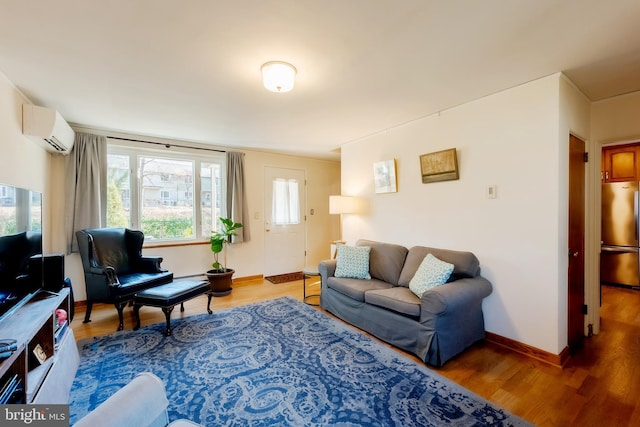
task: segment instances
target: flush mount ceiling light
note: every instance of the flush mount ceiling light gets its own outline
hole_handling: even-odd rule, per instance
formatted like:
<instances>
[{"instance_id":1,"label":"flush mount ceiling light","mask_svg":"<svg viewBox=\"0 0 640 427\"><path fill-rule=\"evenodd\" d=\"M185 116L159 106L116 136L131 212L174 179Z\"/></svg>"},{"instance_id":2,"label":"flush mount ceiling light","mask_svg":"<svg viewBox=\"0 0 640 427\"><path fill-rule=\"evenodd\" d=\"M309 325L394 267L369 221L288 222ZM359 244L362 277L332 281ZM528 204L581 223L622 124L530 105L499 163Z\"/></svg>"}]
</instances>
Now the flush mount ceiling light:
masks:
<instances>
[{"instance_id":1,"label":"flush mount ceiling light","mask_svg":"<svg viewBox=\"0 0 640 427\"><path fill-rule=\"evenodd\" d=\"M264 87L269 90L275 92L287 92L293 89L295 77L297 71L295 67L288 63L280 61L273 61L263 64L261 68Z\"/></svg>"}]
</instances>

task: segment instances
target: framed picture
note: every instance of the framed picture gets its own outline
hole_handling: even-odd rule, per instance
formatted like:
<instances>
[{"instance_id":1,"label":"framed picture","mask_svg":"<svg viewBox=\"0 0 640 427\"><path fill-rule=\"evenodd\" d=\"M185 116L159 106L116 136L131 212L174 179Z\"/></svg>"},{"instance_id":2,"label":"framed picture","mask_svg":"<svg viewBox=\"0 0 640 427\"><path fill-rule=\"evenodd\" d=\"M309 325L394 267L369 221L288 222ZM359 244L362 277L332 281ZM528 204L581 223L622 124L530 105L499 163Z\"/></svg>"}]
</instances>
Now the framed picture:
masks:
<instances>
[{"instance_id":1,"label":"framed picture","mask_svg":"<svg viewBox=\"0 0 640 427\"><path fill-rule=\"evenodd\" d=\"M420 155L420 161L422 180L423 183L429 183L442 181L455 180L459 180L459 175L456 150L455 148L445 150L426 154Z\"/></svg>"},{"instance_id":2,"label":"framed picture","mask_svg":"<svg viewBox=\"0 0 640 427\"><path fill-rule=\"evenodd\" d=\"M395 159L383 161L374 163L373 167L374 171L374 184L376 193L384 193L397 192L396 170L395 163Z\"/></svg>"}]
</instances>

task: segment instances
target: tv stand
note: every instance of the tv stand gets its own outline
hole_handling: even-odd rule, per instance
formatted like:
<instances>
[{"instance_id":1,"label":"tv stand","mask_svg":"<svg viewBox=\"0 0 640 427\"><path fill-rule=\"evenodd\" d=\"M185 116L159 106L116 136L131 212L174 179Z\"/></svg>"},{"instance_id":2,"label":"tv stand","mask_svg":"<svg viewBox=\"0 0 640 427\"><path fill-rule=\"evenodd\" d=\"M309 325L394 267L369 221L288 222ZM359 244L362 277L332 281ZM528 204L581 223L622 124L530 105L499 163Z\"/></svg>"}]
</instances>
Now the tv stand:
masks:
<instances>
[{"instance_id":1,"label":"tv stand","mask_svg":"<svg viewBox=\"0 0 640 427\"><path fill-rule=\"evenodd\" d=\"M17 340L17 350L8 358L0 361L0 398L4 388L14 382L18 383L8 403L46 403L50 404L61 403L68 403L69 394L79 363L79 356L73 333L69 325L59 329L56 320L54 312L58 309L65 309L69 314L70 306L69 288L63 288L58 293L40 292L9 316L0 321L0 339L11 338Z\"/></svg>"}]
</instances>

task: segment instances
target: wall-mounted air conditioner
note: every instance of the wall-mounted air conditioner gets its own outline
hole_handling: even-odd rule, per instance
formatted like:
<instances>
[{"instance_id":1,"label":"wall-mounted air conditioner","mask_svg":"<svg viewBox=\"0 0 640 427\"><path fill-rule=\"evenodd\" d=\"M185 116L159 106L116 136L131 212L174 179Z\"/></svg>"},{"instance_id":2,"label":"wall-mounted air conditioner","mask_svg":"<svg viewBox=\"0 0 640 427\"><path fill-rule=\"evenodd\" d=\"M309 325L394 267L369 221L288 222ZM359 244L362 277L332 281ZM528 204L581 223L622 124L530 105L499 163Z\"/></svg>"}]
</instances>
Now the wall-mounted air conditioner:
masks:
<instances>
[{"instance_id":1,"label":"wall-mounted air conditioner","mask_svg":"<svg viewBox=\"0 0 640 427\"><path fill-rule=\"evenodd\" d=\"M67 155L73 146L75 138L75 133L68 124L56 110L29 104L23 104L23 135L39 137L35 139L42 144L45 149L57 153Z\"/></svg>"}]
</instances>

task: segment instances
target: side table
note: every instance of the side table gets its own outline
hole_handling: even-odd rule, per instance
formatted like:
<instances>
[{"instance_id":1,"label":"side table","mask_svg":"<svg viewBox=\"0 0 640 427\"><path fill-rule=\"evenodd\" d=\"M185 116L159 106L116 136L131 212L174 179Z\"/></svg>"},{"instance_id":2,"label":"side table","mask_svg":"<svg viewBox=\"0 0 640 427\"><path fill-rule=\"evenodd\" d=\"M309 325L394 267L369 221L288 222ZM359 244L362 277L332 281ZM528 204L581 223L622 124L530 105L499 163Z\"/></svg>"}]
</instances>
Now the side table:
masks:
<instances>
[{"instance_id":1,"label":"side table","mask_svg":"<svg viewBox=\"0 0 640 427\"><path fill-rule=\"evenodd\" d=\"M320 293L307 295L307 280L313 277L320 277L320 273L316 267L308 267L303 270L303 301L308 304L315 306L319 306L319 303L313 303L308 301L309 298L316 297L320 297ZM312 285L321 284L321 279L313 282L308 285Z\"/></svg>"}]
</instances>

